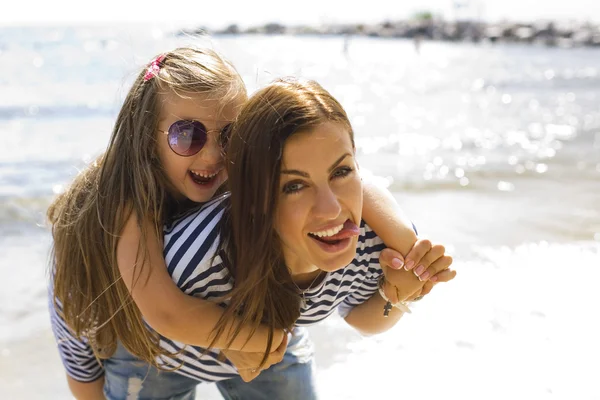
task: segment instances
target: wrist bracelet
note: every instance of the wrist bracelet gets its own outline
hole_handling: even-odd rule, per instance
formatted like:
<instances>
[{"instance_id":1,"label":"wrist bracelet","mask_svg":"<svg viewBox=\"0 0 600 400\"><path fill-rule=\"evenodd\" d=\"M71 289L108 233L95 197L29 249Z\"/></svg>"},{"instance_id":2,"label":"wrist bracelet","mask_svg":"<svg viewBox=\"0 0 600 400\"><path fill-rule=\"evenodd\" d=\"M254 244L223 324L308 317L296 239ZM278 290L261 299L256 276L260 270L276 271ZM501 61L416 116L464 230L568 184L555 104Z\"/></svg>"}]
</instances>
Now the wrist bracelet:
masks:
<instances>
[{"instance_id":1,"label":"wrist bracelet","mask_svg":"<svg viewBox=\"0 0 600 400\"><path fill-rule=\"evenodd\" d=\"M386 276L382 275L379 280L378 288L380 296L386 301L383 311L383 316L388 317L392 307L394 307L400 310L405 313L412 313L406 301L399 301L398 303L392 304L385 294L383 288L383 284L385 281L385 277Z\"/></svg>"}]
</instances>

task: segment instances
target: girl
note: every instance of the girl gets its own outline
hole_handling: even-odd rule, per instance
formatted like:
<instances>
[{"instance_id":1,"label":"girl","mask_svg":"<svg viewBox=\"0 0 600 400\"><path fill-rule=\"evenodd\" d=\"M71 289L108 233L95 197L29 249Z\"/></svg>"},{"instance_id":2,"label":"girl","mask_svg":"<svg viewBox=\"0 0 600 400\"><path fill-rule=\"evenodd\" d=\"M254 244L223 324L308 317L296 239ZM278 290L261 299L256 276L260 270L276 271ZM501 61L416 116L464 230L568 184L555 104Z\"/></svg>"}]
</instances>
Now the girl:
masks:
<instances>
[{"instance_id":1,"label":"girl","mask_svg":"<svg viewBox=\"0 0 600 400\"><path fill-rule=\"evenodd\" d=\"M55 265L53 271L53 324L69 376L69 383L76 397L85 397L88 386L78 382L94 382L104 374L101 365L93 357L105 358L115 353L117 338L128 351L149 362L173 355L160 344L158 336L146 327L145 322L166 338L196 346L229 349L231 358L236 358L236 351L271 353L277 358L287 341L284 329L245 323L245 317L230 316L219 326L223 333L213 331L216 322L223 319L223 309L217 304L185 295L170 279L161 256L162 226L196 202L204 202L212 198L226 177L221 149L227 138L227 127L246 98L243 82L230 64L210 50L178 49L157 58L137 78L122 107L107 151L99 160L76 179L72 187L53 204L49 211L55 242ZM409 248L414 241L414 234L407 228L397 231L409 238ZM444 281L451 279L452 274L441 275ZM70 338L82 338L82 342L73 342Z\"/></svg>"}]
</instances>

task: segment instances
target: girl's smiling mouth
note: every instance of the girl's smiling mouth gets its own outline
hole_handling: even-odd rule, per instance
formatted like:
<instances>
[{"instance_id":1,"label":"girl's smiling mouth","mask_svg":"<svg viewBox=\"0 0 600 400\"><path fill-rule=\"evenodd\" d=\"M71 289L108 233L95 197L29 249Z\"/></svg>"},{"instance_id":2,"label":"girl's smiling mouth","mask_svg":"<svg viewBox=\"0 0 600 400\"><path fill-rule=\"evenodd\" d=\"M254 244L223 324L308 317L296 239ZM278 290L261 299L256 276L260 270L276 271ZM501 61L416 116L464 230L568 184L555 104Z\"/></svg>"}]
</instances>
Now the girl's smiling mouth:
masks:
<instances>
[{"instance_id":1,"label":"girl's smiling mouth","mask_svg":"<svg viewBox=\"0 0 600 400\"><path fill-rule=\"evenodd\" d=\"M213 171L209 171L189 170L189 174L191 178L196 184L204 186L211 186L218 179L216 179L219 174L223 169Z\"/></svg>"}]
</instances>

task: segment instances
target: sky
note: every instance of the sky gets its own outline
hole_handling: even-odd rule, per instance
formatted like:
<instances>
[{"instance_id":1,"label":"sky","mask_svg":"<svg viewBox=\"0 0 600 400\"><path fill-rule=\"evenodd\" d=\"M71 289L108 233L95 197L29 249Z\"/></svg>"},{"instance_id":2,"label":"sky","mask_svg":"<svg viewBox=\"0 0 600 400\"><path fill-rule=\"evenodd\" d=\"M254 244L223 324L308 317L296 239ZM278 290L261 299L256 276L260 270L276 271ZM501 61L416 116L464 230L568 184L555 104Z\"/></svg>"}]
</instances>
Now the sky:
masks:
<instances>
[{"instance_id":1,"label":"sky","mask_svg":"<svg viewBox=\"0 0 600 400\"><path fill-rule=\"evenodd\" d=\"M304 0L300 1L268 0L233 1L171 0L161 2L132 0L104 0L91 2L78 0L18 0L4 6L0 15L0 25L76 25L112 22L163 22L194 26L202 25L211 28L221 28L235 22L243 27L269 22L277 22L285 24L354 23L373 23L385 20L405 19L420 10L429 10L447 19L477 17L489 21L507 20L524 22L539 19L594 21L600 23L600 0L594 0L376 0L369 0L362 2L347 0Z\"/></svg>"}]
</instances>

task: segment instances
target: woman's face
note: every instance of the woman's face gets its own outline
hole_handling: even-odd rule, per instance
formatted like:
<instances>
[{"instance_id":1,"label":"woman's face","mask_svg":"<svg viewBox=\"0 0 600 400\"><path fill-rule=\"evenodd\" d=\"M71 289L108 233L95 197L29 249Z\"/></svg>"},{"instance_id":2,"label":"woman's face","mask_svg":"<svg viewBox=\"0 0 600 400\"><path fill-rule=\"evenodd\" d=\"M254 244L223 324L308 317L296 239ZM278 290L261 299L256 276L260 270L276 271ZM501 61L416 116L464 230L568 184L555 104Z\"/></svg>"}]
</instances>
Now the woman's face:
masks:
<instances>
[{"instance_id":1,"label":"woman's face","mask_svg":"<svg viewBox=\"0 0 600 400\"><path fill-rule=\"evenodd\" d=\"M286 263L294 274L306 273L317 268L327 271L332 271L342 268L351 262L355 255L362 210L362 185L357 169L354 150L348 129L340 123L326 122L309 131L294 134L285 142L282 159L278 205L276 212L275 229L281 239Z\"/></svg>"},{"instance_id":2,"label":"woman's face","mask_svg":"<svg viewBox=\"0 0 600 400\"><path fill-rule=\"evenodd\" d=\"M205 202L211 199L219 188L227 179L227 174L224 166L223 151L221 145L220 131L234 120L244 99L232 102L224 107L216 100L209 100L205 96L196 94L183 97L173 94L162 95L162 107L158 127L158 151L162 166L175 192L176 197L185 197L195 202ZM188 157L178 155L170 148L167 135L170 125L179 120L188 120L202 122L208 132L206 143L198 153Z\"/></svg>"}]
</instances>

